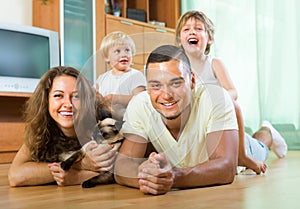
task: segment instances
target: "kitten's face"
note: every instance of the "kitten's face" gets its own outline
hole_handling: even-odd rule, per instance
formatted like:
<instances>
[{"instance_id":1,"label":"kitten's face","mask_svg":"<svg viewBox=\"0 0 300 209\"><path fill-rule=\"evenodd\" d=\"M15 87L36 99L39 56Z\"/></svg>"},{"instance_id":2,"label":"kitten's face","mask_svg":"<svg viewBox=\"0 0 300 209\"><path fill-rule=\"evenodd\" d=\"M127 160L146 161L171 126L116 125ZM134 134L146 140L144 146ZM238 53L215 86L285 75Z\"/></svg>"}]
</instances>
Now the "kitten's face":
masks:
<instances>
[{"instance_id":1,"label":"kitten's face","mask_svg":"<svg viewBox=\"0 0 300 209\"><path fill-rule=\"evenodd\" d=\"M123 122L116 121L115 119L109 118L105 118L105 119L99 122L98 125L99 131L96 136L95 139L96 140L98 144L113 144L121 141L123 138L119 131L121 129Z\"/></svg>"}]
</instances>

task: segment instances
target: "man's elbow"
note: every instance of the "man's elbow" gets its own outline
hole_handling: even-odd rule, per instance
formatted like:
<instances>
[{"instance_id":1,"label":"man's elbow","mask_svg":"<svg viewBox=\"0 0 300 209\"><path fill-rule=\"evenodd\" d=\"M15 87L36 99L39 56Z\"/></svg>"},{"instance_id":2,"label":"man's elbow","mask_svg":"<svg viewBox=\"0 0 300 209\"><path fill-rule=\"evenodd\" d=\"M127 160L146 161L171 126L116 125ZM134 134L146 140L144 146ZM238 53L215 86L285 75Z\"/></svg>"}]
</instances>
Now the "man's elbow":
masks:
<instances>
[{"instance_id":1,"label":"man's elbow","mask_svg":"<svg viewBox=\"0 0 300 209\"><path fill-rule=\"evenodd\" d=\"M229 184L233 183L233 182L235 178L236 173L237 163L233 162L224 163L227 164L224 167L224 171L222 177L223 175L223 180L224 184Z\"/></svg>"},{"instance_id":2,"label":"man's elbow","mask_svg":"<svg viewBox=\"0 0 300 209\"><path fill-rule=\"evenodd\" d=\"M229 184L233 183L233 182L235 178L235 172L228 172L228 173L224 179L224 184Z\"/></svg>"},{"instance_id":3,"label":"man's elbow","mask_svg":"<svg viewBox=\"0 0 300 209\"><path fill-rule=\"evenodd\" d=\"M115 174L114 173L114 178L117 184L124 185L122 176Z\"/></svg>"}]
</instances>

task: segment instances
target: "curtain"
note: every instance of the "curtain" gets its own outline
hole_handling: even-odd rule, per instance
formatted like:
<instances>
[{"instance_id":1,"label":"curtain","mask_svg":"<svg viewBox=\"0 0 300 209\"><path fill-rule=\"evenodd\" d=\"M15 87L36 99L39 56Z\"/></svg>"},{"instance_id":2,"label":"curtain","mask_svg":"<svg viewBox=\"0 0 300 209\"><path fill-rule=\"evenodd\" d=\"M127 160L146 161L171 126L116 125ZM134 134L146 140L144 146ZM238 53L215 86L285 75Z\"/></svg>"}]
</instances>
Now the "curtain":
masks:
<instances>
[{"instance_id":1,"label":"curtain","mask_svg":"<svg viewBox=\"0 0 300 209\"><path fill-rule=\"evenodd\" d=\"M241 106L246 126L250 127L254 131L258 129L262 120L268 120L273 124L283 127L290 125L299 130L300 114L300 96L299 92L300 82L300 65L299 61L300 53L300 26L299 22L300 18L300 2L297 0L288 0L284 1L278 0L192 0L181 2L181 13L191 10L198 10L202 11L214 22L216 29L215 41L211 55L221 58L226 65L238 91L239 96L238 101ZM294 138L300 145L300 138L295 134Z\"/></svg>"}]
</instances>

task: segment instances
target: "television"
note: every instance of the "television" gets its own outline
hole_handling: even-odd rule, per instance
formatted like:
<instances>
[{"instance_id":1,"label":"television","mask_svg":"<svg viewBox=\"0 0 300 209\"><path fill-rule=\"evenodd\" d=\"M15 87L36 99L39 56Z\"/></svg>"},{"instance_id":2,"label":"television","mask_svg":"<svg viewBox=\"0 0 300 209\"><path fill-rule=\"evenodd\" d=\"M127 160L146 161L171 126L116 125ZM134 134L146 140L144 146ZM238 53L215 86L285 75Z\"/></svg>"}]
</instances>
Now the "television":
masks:
<instances>
[{"instance_id":1,"label":"television","mask_svg":"<svg viewBox=\"0 0 300 209\"><path fill-rule=\"evenodd\" d=\"M57 32L49 30L31 26L6 23L0 23L0 92L16 92L33 93L42 75L50 68L60 65L60 53L58 36Z\"/></svg>"}]
</instances>

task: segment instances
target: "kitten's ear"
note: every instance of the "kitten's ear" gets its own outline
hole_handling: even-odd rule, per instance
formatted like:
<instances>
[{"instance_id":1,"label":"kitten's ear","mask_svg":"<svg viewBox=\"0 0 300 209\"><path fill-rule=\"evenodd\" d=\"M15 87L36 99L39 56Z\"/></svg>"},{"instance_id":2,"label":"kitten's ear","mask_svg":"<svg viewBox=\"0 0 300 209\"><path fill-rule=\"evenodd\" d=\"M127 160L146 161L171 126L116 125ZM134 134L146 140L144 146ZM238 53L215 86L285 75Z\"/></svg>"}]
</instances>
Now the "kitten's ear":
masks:
<instances>
[{"instance_id":1,"label":"kitten's ear","mask_svg":"<svg viewBox=\"0 0 300 209\"><path fill-rule=\"evenodd\" d=\"M123 124L125 121L116 121L115 124L116 129L119 130L121 129Z\"/></svg>"},{"instance_id":2,"label":"kitten's ear","mask_svg":"<svg viewBox=\"0 0 300 209\"><path fill-rule=\"evenodd\" d=\"M99 112L99 120L101 121L105 119L106 118L110 117L110 114L106 111L104 109L100 109Z\"/></svg>"}]
</instances>

